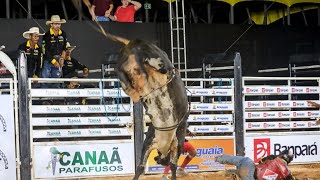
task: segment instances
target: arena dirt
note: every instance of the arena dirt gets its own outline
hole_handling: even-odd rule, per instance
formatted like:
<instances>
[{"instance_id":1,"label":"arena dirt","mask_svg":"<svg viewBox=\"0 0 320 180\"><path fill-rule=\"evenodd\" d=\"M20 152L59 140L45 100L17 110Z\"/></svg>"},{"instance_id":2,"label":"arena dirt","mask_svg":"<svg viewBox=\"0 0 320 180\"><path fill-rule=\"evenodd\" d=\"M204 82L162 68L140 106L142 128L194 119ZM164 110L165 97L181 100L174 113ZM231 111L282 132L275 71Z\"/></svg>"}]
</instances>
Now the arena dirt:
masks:
<instances>
[{"instance_id":1,"label":"arena dirt","mask_svg":"<svg viewBox=\"0 0 320 180\"><path fill-rule=\"evenodd\" d=\"M320 164L310 164L306 165L293 165L289 166L290 169L294 176L299 180L320 180ZM178 177L178 180L228 180L232 180L232 174L224 171L219 171L221 172L212 172L194 173L190 173L186 176L182 176ZM132 179L132 176L121 176L113 177L115 176L111 177L95 178L86 179L89 180L128 180ZM142 175L139 180L159 180L161 179L161 175Z\"/></svg>"}]
</instances>

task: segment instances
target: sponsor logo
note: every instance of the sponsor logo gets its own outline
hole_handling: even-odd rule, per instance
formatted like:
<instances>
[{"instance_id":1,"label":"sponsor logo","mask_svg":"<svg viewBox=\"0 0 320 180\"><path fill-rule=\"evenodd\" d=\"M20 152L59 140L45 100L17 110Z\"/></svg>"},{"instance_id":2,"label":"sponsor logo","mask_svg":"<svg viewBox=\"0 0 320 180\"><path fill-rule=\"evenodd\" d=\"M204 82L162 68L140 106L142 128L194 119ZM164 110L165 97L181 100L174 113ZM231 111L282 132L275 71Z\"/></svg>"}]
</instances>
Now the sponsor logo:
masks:
<instances>
[{"instance_id":1,"label":"sponsor logo","mask_svg":"<svg viewBox=\"0 0 320 180\"><path fill-rule=\"evenodd\" d=\"M267 168L263 175L263 179L268 180L276 180L278 176L278 174L268 169Z\"/></svg>"},{"instance_id":2,"label":"sponsor logo","mask_svg":"<svg viewBox=\"0 0 320 180\"><path fill-rule=\"evenodd\" d=\"M99 90L87 90L87 94L90 95L101 95L101 91Z\"/></svg>"},{"instance_id":3,"label":"sponsor logo","mask_svg":"<svg viewBox=\"0 0 320 180\"><path fill-rule=\"evenodd\" d=\"M57 91L55 90L54 90L46 90L45 93L47 95L56 95L57 96L61 94Z\"/></svg>"},{"instance_id":4,"label":"sponsor logo","mask_svg":"<svg viewBox=\"0 0 320 180\"><path fill-rule=\"evenodd\" d=\"M283 145L279 143L275 143L274 146L274 155L279 155L282 151L287 150L289 151L290 150L292 151L295 158L299 157L300 156L316 156L318 151L318 149L315 141L313 144L309 144L295 145Z\"/></svg>"},{"instance_id":5,"label":"sponsor logo","mask_svg":"<svg viewBox=\"0 0 320 180\"><path fill-rule=\"evenodd\" d=\"M270 138L262 138L260 139L254 139L254 162L256 163L258 162L263 158L269 155L270 155Z\"/></svg>"},{"instance_id":6,"label":"sponsor logo","mask_svg":"<svg viewBox=\"0 0 320 180\"><path fill-rule=\"evenodd\" d=\"M214 147L208 148L197 148L196 151L197 152L196 156L199 157L205 155L217 155L222 154L224 153L224 149L223 147L215 146Z\"/></svg>"},{"instance_id":7,"label":"sponsor logo","mask_svg":"<svg viewBox=\"0 0 320 180\"><path fill-rule=\"evenodd\" d=\"M47 131L47 135L48 137L52 137L61 136L61 132L59 131Z\"/></svg>"},{"instance_id":8,"label":"sponsor logo","mask_svg":"<svg viewBox=\"0 0 320 180\"><path fill-rule=\"evenodd\" d=\"M67 95L80 95L80 91L78 90L67 90Z\"/></svg>"},{"instance_id":9,"label":"sponsor logo","mask_svg":"<svg viewBox=\"0 0 320 180\"><path fill-rule=\"evenodd\" d=\"M51 157L46 168L47 170L52 169L52 175L55 176L55 174L66 174L85 173L92 172L90 173L100 172L119 171L123 171L122 159L121 158L118 151L118 147L113 147L112 152L100 151L89 151L79 152L81 151L71 152L58 150L58 147L51 147L49 151Z\"/></svg>"},{"instance_id":10,"label":"sponsor logo","mask_svg":"<svg viewBox=\"0 0 320 180\"><path fill-rule=\"evenodd\" d=\"M80 136L81 135L81 131L75 131L69 130L68 133L69 136Z\"/></svg>"},{"instance_id":11,"label":"sponsor logo","mask_svg":"<svg viewBox=\"0 0 320 180\"><path fill-rule=\"evenodd\" d=\"M60 119L47 119L47 124L60 124Z\"/></svg>"},{"instance_id":12,"label":"sponsor logo","mask_svg":"<svg viewBox=\"0 0 320 180\"><path fill-rule=\"evenodd\" d=\"M72 107L67 107L67 110L72 112L75 111L81 111L81 108L77 106L70 106Z\"/></svg>"},{"instance_id":13,"label":"sponsor logo","mask_svg":"<svg viewBox=\"0 0 320 180\"><path fill-rule=\"evenodd\" d=\"M98 106L89 106L88 109L88 111L100 112L101 110L102 109ZM109 105L108 108L110 107Z\"/></svg>"},{"instance_id":14,"label":"sponsor logo","mask_svg":"<svg viewBox=\"0 0 320 180\"><path fill-rule=\"evenodd\" d=\"M46 109L47 112L60 112L61 111L60 107L53 107L47 106Z\"/></svg>"}]
</instances>

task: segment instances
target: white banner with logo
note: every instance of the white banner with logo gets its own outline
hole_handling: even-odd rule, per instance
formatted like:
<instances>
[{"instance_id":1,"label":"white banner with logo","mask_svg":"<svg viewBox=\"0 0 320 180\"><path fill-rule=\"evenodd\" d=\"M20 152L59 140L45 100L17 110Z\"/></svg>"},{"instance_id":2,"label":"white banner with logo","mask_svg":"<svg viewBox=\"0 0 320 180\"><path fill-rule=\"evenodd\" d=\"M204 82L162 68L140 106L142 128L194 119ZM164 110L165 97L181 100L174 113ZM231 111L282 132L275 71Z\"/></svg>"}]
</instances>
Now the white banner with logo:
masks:
<instances>
[{"instance_id":1,"label":"white banner with logo","mask_svg":"<svg viewBox=\"0 0 320 180\"><path fill-rule=\"evenodd\" d=\"M276 135L270 134L272 133L266 134L253 134L247 133L246 135L245 142L246 156L254 160L256 163L262 158L272 154L275 155L279 155L281 151L286 150L291 150L294 154L293 163L303 163L320 162L320 139L319 137L320 133L308 134L304 133L284 133Z\"/></svg>"},{"instance_id":2,"label":"white banner with logo","mask_svg":"<svg viewBox=\"0 0 320 180\"><path fill-rule=\"evenodd\" d=\"M16 153L15 146L15 140L14 123L13 96L11 95L0 95L0 137L1 141L0 146L0 179L9 180L15 180L16 178L16 168L15 151Z\"/></svg>"},{"instance_id":3,"label":"white banner with logo","mask_svg":"<svg viewBox=\"0 0 320 180\"><path fill-rule=\"evenodd\" d=\"M34 163L34 178L52 178L73 177L96 176L131 174L134 174L134 146L133 142L123 142L119 143L115 142L111 143L107 142L94 143L90 142L81 142L81 144L61 144L48 143L44 144L38 143L34 143L33 157Z\"/></svg>"}]
</instances>

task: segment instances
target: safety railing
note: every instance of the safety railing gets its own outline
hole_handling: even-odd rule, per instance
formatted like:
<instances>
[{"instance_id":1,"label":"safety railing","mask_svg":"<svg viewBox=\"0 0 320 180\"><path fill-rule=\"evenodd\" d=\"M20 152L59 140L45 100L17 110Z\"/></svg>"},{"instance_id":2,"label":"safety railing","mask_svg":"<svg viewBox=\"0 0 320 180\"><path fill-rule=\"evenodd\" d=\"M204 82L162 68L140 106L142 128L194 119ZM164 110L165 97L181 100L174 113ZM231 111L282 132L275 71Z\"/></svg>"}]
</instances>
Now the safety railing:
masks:
<instances>
[{"instance_id":1,"label":"safety railing","mask_svg":"<svg viewBox=\"0 0 320 180\"><path fill-rule=\"evenodd\" d=\"M114 79L29 79L30 95L29 107L30 111L30 119L31 149L33 162L33 178L69 178L91 176L89 177L122 174L130 174L134 173L134 155L133 132L133 109L131 99L117 86L106 86L109 84L119 84L118 80Z\"/></svg>"},{"instance_id":2,"label":"safety railing","mask_svg":"<svg viewBox=\"0 0 320 180\"><path fill-rule=\"evenodd\" d=\"M309 105L307 101L313 101L319 103L319 93L320 91L319 78L284 78L274 77L270 78L264 77L243 77L243 93L244 113L246 137L246 154L257 162L260 158L270 154L278 154L285 149L292 150L295 155L294 163L299 163L320 162L317 147L320 142L317 137L320 134L319 131L320 126L316 124L315 118L319 117L320 113L319 109Z\"/></svg>"}]
</instances>

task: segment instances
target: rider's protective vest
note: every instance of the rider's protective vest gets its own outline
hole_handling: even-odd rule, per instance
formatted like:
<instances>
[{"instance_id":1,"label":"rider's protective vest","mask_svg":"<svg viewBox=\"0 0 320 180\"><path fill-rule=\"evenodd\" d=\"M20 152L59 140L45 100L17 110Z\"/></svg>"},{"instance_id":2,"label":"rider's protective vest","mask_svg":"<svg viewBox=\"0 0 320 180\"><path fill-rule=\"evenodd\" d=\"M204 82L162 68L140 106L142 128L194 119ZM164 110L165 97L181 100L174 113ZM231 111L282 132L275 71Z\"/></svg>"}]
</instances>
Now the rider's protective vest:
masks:
<instances>
[{"instance_id":1,"label":"rider's protective vest","mask_svg":"<svg viewBox=\"0 0 320 180\"><path fill-rule=\"evenodd\" d=\"M288 168L286 163L281 159L278 157L272 160L267 160L261 163L256 166L257 179L260 180L283 180L290 175L290 172Z\"/></svg>"}]
</instances>

